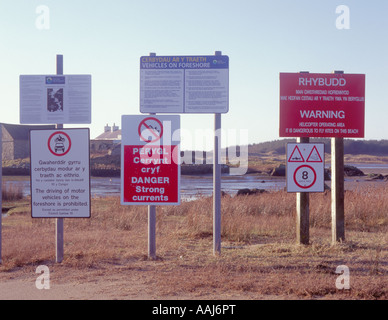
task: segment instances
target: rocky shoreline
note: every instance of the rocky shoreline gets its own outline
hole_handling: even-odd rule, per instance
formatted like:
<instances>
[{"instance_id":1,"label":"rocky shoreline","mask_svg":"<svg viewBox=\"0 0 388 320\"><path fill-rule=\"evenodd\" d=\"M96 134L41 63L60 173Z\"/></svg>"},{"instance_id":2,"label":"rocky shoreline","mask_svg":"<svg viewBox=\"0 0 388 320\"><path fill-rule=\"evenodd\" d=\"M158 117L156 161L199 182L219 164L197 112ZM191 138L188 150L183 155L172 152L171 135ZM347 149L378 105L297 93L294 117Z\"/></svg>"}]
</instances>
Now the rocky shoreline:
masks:
<instances>
[{"instance_id":1,"label":"rocky shoreline","mask_svg":"<svg viewBox=\"0 0 388 320\"><path fill-rule=\"evenodd\" d=\"M91 159L90 171L92 177L120 177L120 167L117 163L109 164L94 163L93 159ZM24 159L15 163L3 163L2 172L4 176L30 176L30 162ZM365 177L372 180L388 180L388 172L372 172L369 170L365 173L356 167L349 165L344 165L344 177ZM205 175L213 173L213 164L181 164L181 175ZM246 174L262 174L267 176L280 177L286 177L286 165L281 164L266 172L254 170L249 168ZM325 168L325 180L331 180L331 168ZM221 168L221 172L225 174L229 173L230 167L222 163Z\"/></svg>"},{"instance_id":2,"label":"rocky shoreline","mask_svg":"<svg viewBox=\"0 0 388 320\"><path fill-rule=\"evenodd\" d=\"M196 175L213 174L213 164L204 164L202 165L181 165L181 175ZM30 169L29 165L25 164L20 166L3 166L2 171L4 176L30 176ZM90 172L92 177L120 177L121 168L95 168L91 167ZM229 167L225 165L222 165L221 170L222 173L229 173Z\"/></svg>"}]
</instances>

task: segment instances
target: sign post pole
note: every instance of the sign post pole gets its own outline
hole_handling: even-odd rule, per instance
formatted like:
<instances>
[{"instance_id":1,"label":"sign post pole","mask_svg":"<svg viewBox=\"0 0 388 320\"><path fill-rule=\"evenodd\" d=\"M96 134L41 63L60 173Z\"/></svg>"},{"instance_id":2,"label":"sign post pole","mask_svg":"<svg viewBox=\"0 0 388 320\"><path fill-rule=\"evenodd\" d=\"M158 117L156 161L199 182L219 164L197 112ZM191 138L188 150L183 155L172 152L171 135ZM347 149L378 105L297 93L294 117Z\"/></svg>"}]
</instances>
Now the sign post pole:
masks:
<instances>
[{"instance_id":1,"label":"sign post pole","mask_svg":"<svg viewBox=\"0 0 388 320\"><path fill-rule=\"evenodd\" d=\"M63 260L64 254L64 218L56 218L56 230L55 228L56 234L56 262L60 264ZM63 55L57 55L56 59L56 73L59 75L63 75ZM63 129L63 124L56 124L56 128L59 129Z\"/></svg>"},{"instance_id":2,"label":"sign post pole","mask_svg":"<svg viewBox=\"0 0 388 320\"><path fill-rule=\"evenodd\" d=\"M151 259L155 259L156 257L156 206L152 205L149 205L148 208L148 258ZM148 55L152 56L156 56L156 53L151 53ZM155 115L155 113L150 113L150 115Z\"/></svg>"},{"instance_id":3,"label":"sign post pole","mask_svg":"<svg viewBox=\"0 0 388 320\"><path fill-rule=\"evenodd\" d=\"M345 240L344 213L344 142L342 137L337 137L335 138L331 138L331 174L332 192L331 190L332 201L331 205L332 205L331 211L332 219L332 244ZM334 71L335 74L343 74L343 71Z\"/></svg>"},{"instance_id":4,"label":"sign post pole","mask_svg":"<svg viewBox=\"0 0 388 320\"><path fill-rule=\"evenodd\" d=\"M221 158L221 113L214 113L214 153L213 157L214 161L213 166L213 255L221 254ZM215 56L221 56L223 52L219 51L215 51Z\"/></svg>"},{"instance_id":5,"label":"sign post pole","mask_svg":"<svg viewBox=\"0 0 388 320\"><path fill-rule=\"evenodd\" d=\"M332 225L332 244L345 240L344 215L344 147L343 138L331 138L331 167L332 189L331 193L332 199L331 207Z\"/></svg>"},{"instance_id":6,"label":"sign post pole","mask_svg":"<svg viewBox=\"0 0 388 320\"><path fill-rule=\"evenodd\" d=\"M214 132L213 181L213 252L219 254L221 250L221 175L220 142L221 114L229 111L229 56L223 56L221 51L216 51L214 56L157 56L154 52L140 58L140 113L208 113L214 114ZM153 209L149 208L150 216Z\"/></svg>"},{"instance_id":7,"label":"sign post pole","mask_svg":"<svg viewBox=\"0 0 388 320\"><path fill-rule=\"evenodd\" d=\"M309 192L297 192L296 195L296 238L298 244L309 244ZM297 143L309 143L309 137L297 137Z\"/></svg>"},{"instance_id":8,"label":"sign post pole","mask_svg":"<svg viewBox=\"0 0 388 320\"><path fill-rule=\"evenodd\" d=\"M0 125L0 159L1 163L0 176L0 214L0 264L2 264L2 195L1 197L2 193L2 129Z\"/></svg>"},{"instance_id":9,"label":"sign post pole","mask_svg":"<svg viewBox=\"0 0 388 320\"><path fill-rule=\"evenodd\" d=\"M296 219L296 238L298 244L309 244L309 193L301 192L296 193L296 214L297 212ZM309 137L301 137L297 139L297 143L309 143ZM310 73L308 72L299 72L302 73Z\"/></svg>"},{"instance_id":10,"label":"sign post pole","mask_svg":"<svg viewBox=\"0 0 388 320\"><path fill-rule=\"evenodd\" d=\"M221 133L221 114L216 113L214 117L215 121L214 134L214 153L213 157L214 161L213 166L213 254L221 254L221 165L220 161Z\"/></svg>"}]
</instances>

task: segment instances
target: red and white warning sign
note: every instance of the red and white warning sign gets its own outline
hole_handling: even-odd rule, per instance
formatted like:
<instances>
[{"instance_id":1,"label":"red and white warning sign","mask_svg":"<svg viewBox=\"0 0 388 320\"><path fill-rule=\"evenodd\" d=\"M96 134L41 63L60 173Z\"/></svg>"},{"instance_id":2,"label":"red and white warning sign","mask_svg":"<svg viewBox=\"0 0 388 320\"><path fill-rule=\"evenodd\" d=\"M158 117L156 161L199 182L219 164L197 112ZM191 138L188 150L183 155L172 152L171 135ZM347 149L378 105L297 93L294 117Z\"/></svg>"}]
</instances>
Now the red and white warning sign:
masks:
<instances>
[{"instance_id":1,"label":"red and white warning sign","mask_svg":"<svg viewBox=\"0 0 388 320\"><path fill-rule=\"evenodd\" d=\"M163 125L160 120L154 117L148 117L144 119L143 119L138 126L138 132L140 139L148 143L156 142L160 140L163 135Z\"/></svg>"},{"instance_id":2,"label":"red and white warning sign","mask_svg":"<svg viewBox=\"0 0 388 320\"><path fill-rule=\"evenodd\" d=\"M87 218L91 216L90 195L90 150L89 152L90 138L89 129L85 128L73 129L49 130L30 130L30 136L31 164L30 168L31 202L31 214L33 218Z\"/></svg>"},{"instance_id":3,"label":"red and white warning sign","mask_svg":"<svg viewBox=\"0 0 388 320\"><path fill-rule=\"evenodd\" d=\"M122 116L122 137L121 170L121 203L125 205L163 205L180 204L180 154L179 150L180 142L180 115L166 116L135 116Z\"/></svg>"},{"instance_id":4,"label":"red and white warning sign","mask_svg":"<svg viewBox=\"0 0 388 320\"><path fill-rule=\"evenodd\" d=\"M280 73L279 132L280 137L339 137L360 138L364 138L365 116L365 74L339 74L333 73L329 74L315 73Z\"/></svg>"},{"instance_id":5,"label":"red and white warning sign","mask_svg":"<svg viewBox=\"0 0 388 320\"><path fill-rule=\"evenodd\" d=\"M324 192L324 144L322 143L315 144L305 143L287 143L287 192Z\"/></svg>"},{"instance_id":6,"label":"red and white warning sign","mask_svg":"<svg viewBox=\"0 0 388 320\"><path fill-rule=\"evenodd\" d=\"M52 133L48 139L48 148L51 153L55 156L63 156L67 154L70 151L71 147L71 139L68 134L63 131L54 131L56 132Z\"/></svg>"}]
</instances>

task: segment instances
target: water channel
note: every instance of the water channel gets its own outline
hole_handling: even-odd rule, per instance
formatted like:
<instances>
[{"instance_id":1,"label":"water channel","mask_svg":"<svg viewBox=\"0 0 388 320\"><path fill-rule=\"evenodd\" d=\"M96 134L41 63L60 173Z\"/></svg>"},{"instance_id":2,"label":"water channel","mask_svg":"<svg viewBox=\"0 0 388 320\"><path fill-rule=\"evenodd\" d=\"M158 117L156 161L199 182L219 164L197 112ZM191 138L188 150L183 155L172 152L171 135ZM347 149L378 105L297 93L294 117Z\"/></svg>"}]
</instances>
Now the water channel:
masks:
<instances>
[{"instance_id":1,"label":"water channel","mask_svg":"<svg viewBox=\"0 0 388 320\"><path fill-rule=\"evenodd\" d=\"M254 175L248 175L238 176L222 175L222 191L233 196L240 189L246 188L253 189L277 190L285 187L285 178L279 178L269 177ZM188 200L193 199L199 196L209 196L212 194L213 186L213 175L182 175L180 185L182 200ZM119 177L91 177L91 197L116 196L120 195L120 188L121 182ZM30 182L29 177L3 177L3 183L6 188L10 185L20 185L22 188L24 197L30 195Z\"/></svg>"},{"instance_id":2,"label":"water channel","mask_svg":"<svg viewBox=\"0 0 388 320\"><path fill-rule=\"evenodd\" d=\"M247 188L252 189L279 190L286 187L285 177L273 177L254 174L250 174L237 176L233 176L226 174L222 176L222 182L221 187L222 191L232 196L236 194L239 189ZM213 177L210 173L209 175L182 175L180 186L182 200L190 200L200 196L211 196L213 189ZM121 184L120 177L91 177L91 197L120 196L120 186ZM29 177L19 177L3 176L3 183L6 187L10 184L22 185L24 197L30 195L30 182ZM388 170L388 164L351 164L362 170L370 171L376 170L376 172L383 170Z\"/></svg>"}]
</instances>

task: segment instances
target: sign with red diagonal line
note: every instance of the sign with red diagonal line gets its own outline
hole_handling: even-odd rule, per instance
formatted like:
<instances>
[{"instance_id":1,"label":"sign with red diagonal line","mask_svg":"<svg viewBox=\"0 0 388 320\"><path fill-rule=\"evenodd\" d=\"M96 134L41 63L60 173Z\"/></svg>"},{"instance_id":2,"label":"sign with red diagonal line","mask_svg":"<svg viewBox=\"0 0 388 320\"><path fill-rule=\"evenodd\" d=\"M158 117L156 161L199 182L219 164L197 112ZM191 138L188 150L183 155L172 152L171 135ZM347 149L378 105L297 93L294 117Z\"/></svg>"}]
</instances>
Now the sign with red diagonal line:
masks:
<instances>
[{"instance_id":1,"label":"sign with red diagonal line","mask_svg":"<svg viewBox=\"0 0 388 320\"><path fill-rule=\"evenodd\" d=\"M155 142L161 139L161 138L163 134L163 126L159 119L153 117L149 117L142 120L139 125L138 128L139 137L144 141L148 143Z\"/></svg>"},{"instance_id":2,"label":"sign with red diagonal line","mask_svg":"<svg viewBox=\"0 0 388 320\"><path fill-rule=\"evenodd\" d=\"M144 116L130 115L122 117L121 175L121 203L124 205L176 205L180 204L180 136L179 132L180 126L180 115Z\"/></svg>"}]
</instances>

